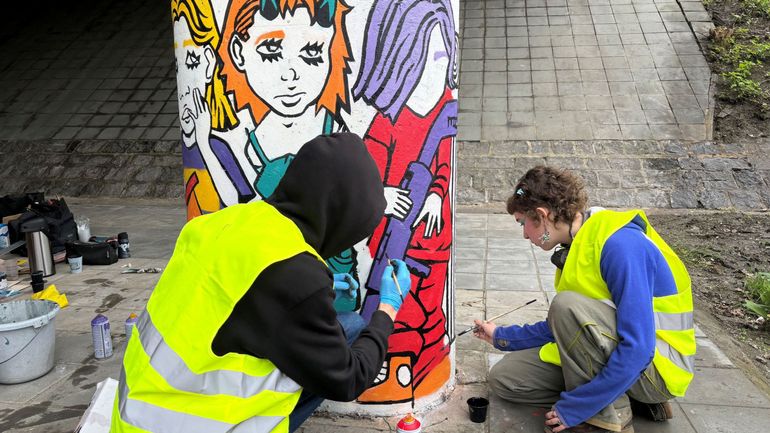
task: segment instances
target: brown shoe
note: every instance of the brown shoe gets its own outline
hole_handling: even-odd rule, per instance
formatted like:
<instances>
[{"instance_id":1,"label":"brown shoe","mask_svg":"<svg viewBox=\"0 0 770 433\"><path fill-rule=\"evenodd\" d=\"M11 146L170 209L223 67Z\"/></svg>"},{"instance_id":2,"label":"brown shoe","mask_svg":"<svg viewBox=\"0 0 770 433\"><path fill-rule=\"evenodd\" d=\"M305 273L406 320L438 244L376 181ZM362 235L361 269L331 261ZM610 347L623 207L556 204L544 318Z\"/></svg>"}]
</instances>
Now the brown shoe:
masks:
<instances>
[{"instance_id":1,"label":"brown shoe","mask_svg":"<svg viewBox=\"0 0 770 433\"><path fill-rule=\"evenodd\" d=\"M665 421L673 418L673 410L671 404L667 401L660 403L643 403L630 398L633 414L658 422Z\"/></svg>"},{"instance_id":2,"label":"brown shoe","mask_svg":"<svg viewBox=\"0 0 770 433\"><path fill-rule=\"evenodd\" d=\"M610 430L605 429L586 423L582 423L574 427L563 430L563 432L574 433L617 433ZM634 433L633 423L629 420L628 424L624 425L620 433ZM553 433L551 426L545 426L544 433Z\"/></svg>"}]
</instances>

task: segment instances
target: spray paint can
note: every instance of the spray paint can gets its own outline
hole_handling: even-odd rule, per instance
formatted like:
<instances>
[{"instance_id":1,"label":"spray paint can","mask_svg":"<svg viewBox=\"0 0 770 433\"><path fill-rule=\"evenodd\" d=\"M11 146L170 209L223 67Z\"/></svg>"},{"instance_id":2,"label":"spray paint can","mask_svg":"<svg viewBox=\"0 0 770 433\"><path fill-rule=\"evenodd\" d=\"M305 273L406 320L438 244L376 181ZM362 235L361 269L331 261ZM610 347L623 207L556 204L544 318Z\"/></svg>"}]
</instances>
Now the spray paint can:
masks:
<instances>
[{"instance_id":1,"label":"spray paint can","mask_svg":"<svg viewBox=\"0 0 770 433\"><path fill-rule=\"evenodd\" d=\"M421 428L421 422L410 412L406 417L402 418L397 424L397 433L420 433L422 429Z\"/></svg>"},{"instance_id":2,"label":"spray paint can","mask_svg":"<svg viewBox=\"0 0 770 433\"><path fill-rule=\"evenodd\" d=\"M93 346L94 346L94 354L97 359L109 358L113 352L110 330L110 326L108 318L101 314L98 314L91 322Z\"/></svg>"},{"instance_id":3,"label":"spray paint can","mask_svg":"<svg viewBox=\"0 0 770 433\"><path fill-rule=\"evenodd\" d=\"M133 326L137 323L138 319L137 315L133 313L131 313L125 322L125 333L127 341L130 339L132 332Z\"/></svg>"}]
</instances>

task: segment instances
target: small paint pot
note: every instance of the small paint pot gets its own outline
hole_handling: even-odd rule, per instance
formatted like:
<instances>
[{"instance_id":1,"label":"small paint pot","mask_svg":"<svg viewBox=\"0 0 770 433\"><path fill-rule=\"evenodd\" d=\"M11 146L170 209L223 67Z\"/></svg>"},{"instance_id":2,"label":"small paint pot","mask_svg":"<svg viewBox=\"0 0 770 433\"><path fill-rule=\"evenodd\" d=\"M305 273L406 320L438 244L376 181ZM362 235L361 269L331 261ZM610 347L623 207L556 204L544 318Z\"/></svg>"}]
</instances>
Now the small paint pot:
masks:
<instances>
[{"instance_id":1,"label":"small paint pot","mask_svg":"<svg viewBox=\"0 0 770 433\"><path fill-rule=\"evenodd\" d=\"M470 421L477 423L483 423L486 419L489 402L486 398L478 397L472 397L467 400L469 411Z\"/></svg>"}]
</instances>

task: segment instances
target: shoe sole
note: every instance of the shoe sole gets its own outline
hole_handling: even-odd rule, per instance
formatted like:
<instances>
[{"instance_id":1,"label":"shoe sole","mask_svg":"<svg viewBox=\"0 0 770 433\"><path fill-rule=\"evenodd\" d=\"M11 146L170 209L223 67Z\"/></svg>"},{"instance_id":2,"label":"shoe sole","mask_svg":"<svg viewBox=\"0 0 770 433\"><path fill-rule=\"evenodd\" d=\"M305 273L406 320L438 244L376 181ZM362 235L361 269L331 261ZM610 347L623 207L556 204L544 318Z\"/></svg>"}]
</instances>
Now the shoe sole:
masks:
<instances>
[{"instance_id":1,"label":"shoe sole","mask_svg":"<svg viewBox=\"0 0 770 433\"><path fill-rule=\"evenodd\" d=\"M630 424L622 428L621 433L633 433L635 432L634 428L632 424ZM544 433L553 433L553 431L549 426L545 426L544 429ZM568 432L569 432L570 429L564 430Z\"/></svg>"}]
</instances>

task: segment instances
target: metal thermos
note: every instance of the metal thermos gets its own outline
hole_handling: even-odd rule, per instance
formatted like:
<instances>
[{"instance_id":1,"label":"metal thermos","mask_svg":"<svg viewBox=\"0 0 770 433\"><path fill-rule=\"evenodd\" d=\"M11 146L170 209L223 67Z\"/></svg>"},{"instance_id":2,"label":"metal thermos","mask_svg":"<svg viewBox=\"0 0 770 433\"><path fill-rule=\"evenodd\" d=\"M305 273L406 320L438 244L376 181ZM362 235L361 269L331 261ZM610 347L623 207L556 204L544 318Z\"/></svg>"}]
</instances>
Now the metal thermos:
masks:
<instances>
[{"instance_id":1,"label":"metal thermos","mask_svg":"<svg viewBox=\"0 0 770 433\"><path fill-rule=\"evenodd\" d=\"M55 274L55 269L52 255L50 247L50 242L44 231L47 227L45 220L41 217L37 217L29 220L21 224L20 231L25 234L29 263L31 272L41 271L45 277Z\"/></svg>"}]
</instances>

